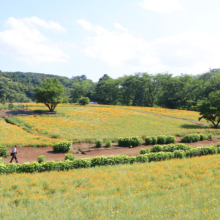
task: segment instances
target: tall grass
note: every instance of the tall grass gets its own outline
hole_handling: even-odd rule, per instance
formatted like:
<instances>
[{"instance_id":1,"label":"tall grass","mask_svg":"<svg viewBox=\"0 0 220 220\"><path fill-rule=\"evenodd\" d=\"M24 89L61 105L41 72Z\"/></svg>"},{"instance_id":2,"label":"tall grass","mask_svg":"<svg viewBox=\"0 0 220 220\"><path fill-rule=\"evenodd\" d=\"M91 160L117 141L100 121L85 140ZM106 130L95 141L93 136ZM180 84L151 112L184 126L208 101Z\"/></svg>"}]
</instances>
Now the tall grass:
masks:
<instances>
[{"instance_id":1,"label":"tall grass","mask_svg":"<svg viewBox=\"0 0 220 220\"><path fill-rule=\"evenodd\" d=\"M146 164L123 165L112 167L101 167L89 169L76 170L67 172L56 172L32 174L17 174L0 176L1 181L0 200L1 211L0 216L1 219L106 219L197 219L219 219L220 211L220 203L219 199L220 193L219 187L220 179L220 155L214 155L197 158L180 160L175 160Z\"/></svg>"}]
</instances>

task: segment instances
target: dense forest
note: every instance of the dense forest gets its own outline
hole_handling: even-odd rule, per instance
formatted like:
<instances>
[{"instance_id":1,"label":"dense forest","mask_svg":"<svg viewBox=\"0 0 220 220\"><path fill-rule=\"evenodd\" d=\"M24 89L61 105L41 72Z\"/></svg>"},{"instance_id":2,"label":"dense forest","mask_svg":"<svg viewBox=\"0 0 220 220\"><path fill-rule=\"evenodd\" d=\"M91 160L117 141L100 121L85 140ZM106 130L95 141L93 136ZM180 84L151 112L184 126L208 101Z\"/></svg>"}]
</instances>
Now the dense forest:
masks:
<instances>
[{"instance_id":1,"label":"dense forest","mask_svg":"<svg viewBox=\"0 0 220 220\"><path fill-rule=\"evenodd\" d=\"M179 76L173 76L171 73L150 75L146 73L139 73L114 79L105 74L97 83L90 80L84 75L70 78L52 75L33 73L11 72L0 72L0 98L4 93L6 96L6 100L12 99L17 102L29 102L34 101L33 96L35 92L35 87L43 82L44 78L57 78L65 87L65 93L63 96L63 102L77 102L80 97L89 97L91 101L95 101L101 104L126 105L143 106L159 106L168 108L187 109L195 110L197 104L208 97L211 92L220 90L220 71L210 72L198 75L191 75L183 74Z\"/></svg>"}]
</instances>

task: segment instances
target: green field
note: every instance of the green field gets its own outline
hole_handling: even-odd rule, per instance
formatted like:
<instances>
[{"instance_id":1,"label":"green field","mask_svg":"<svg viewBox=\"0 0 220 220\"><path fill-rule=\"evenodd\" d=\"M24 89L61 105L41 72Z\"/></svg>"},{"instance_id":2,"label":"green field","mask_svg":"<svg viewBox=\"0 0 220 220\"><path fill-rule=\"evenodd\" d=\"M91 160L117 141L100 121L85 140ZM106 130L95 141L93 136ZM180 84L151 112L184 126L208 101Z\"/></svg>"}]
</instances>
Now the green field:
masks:
<instances>
[{"instance_id":1,"label":"green field","mask_svg":"<svg viewBox=\"0 0 220 220\"><path fill-rule=\"evenodd\" d=\"M34 140L37 134L40 139L39 146L46 142L42 140L43 137L48 139L48 143L52 143L56 141L53 137L64 140L67 140L75 142L80 141L93 141L97 139L108 139L115 140L119 137L155 135L182 135L188 133L198 132L209 133L217 133L217 131L207 126L193 124L186 121L163 117L156 116L138 112L132 107L128 107L124 108L115 106L89 106L83 107L81 106L64 104L57 107L58 116L49 115L49 116L18 116L10 118L22 129L26 128L25 132L29 132L29 136L33 136L33 140ZM0 143L9 145L11 138L11 136L4 133L0 134ZM46 108L42 105L34 105L29 109L34 110L43 110ZM29 145L33 145L36 146L36 142L29 138L30 142ZM11 133L15 133L12 130Z\"/></svg>"},{"instance_id":2,"label":"green field","mask_svg":"<svg viewBox=\"0 0 220 220\"><path fill-rule=\"evenodd\" d=\"M190 159L175 160L145 164L121 165L109 167L101 167L63 172L55 172L32 174L17 174L0 176L1 181L0 200L1 211L0 216L1 219L102 219L199 219L219 219L220 211L219 192L220 174L220 155L214 155Z\"/></svg>"}]
</instances>

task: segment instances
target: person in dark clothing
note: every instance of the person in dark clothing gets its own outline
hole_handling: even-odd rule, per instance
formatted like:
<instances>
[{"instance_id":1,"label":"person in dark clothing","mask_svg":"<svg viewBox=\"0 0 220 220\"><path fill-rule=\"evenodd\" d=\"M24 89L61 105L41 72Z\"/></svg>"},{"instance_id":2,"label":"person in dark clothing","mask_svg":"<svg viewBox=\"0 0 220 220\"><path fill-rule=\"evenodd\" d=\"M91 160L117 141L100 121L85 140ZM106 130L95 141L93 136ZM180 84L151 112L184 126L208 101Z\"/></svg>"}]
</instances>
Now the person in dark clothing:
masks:
<instances>
[{"instance_id":1,"label":"person in dark clothing","mask_svg":"<svg viewBox=\"0 0 220 220\"><path fill-rule=\"evenodd\" d=\"M13 159L15 159L16 163L18 163L17 156L16 157L17 151L17 145L15 145L12 150L11 156L12 156L10 163L12 163Z\"/></svg>"}]
</instances>

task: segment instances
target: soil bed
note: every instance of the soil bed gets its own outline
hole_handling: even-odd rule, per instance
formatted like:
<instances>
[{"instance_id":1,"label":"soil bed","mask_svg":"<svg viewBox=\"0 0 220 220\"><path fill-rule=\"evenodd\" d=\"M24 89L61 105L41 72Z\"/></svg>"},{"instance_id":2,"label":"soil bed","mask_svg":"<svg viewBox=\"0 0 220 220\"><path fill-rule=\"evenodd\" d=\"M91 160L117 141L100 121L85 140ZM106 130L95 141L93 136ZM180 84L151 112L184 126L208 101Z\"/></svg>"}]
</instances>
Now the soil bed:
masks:
<instances>
[{"instance_id":1,"label":"soil bed","mask_svg":"<svg viewBox=\"0 0 220 220\"><path fill-rule=\"evenodd\" d=\"M120 147L116 144L114 144L112 148L94 148L94 145L92 145L88 143L74 143L73 147L69 153L71 153L77 157L75 158L90 158L98 156L108 156L123 155L134 156L138 155L141 149L144 148L150 148L153 146L149 145L149 146L144 145L132 148L124 147ZM37 158L41 155L45 155L46 157L46 161L60 161L64 160L65 156L65 153L54 153L52 147L41 147L37 148L31 147L21 147L23 148L18 148L18 152L17 156L19 163L32 162L37 162ZM219 141L220 143L220 137L215 137L214 136L213 141L201 141L194 143L185 143L194 147L200 147L210 145L216 146ZM84 151L89 151L84 153L86 154L77 153L77 152L78 147L79 148ZM9 163L11 158L11 157L4 158L5 163ZM179 137L176 143L180 143L180 139ZM12 148L8 148L8 152L11 152Z\"/></svg>"}]
</instances>

